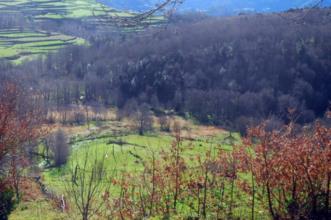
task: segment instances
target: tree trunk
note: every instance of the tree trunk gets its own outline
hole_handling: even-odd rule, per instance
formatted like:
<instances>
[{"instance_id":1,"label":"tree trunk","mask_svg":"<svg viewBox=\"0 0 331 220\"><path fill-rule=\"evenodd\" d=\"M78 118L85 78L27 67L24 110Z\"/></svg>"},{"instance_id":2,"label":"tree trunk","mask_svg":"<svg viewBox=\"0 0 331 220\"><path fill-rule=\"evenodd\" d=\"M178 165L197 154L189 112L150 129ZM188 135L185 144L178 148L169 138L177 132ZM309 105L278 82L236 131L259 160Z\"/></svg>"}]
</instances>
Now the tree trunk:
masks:
<instances>
[{"instance_id":1,"label":"tree trunk","mask_svg":"<svg viewBox=\"0 0 331 220\"><path fill-rule=\"evenodd\" d=\"M207 187L208 173L208 169L206 166L205 170L206 168L205 173L204 186L204 190L203 205L203 213L202 213L204 218L206 218L206 211L207 195Z\"/></svg>"},{"instance_id":2,"label":"tree trunk","mask_svg":"<svg viewBox=\"0 0 331 220\"><path fill-rule=\"evenodd\" d=\"M273 205L271 195L271 191L269 185L269 183L266 184L267 193L268 201L269 211L273 219L276 220L278 219L275 214L273 209Z\"/></svg>"},{"instance_id":3,"label":"tree trunk","mask_svg":"<svg viewBox=\"0 0 331 220\"><path fill-rule=\"evenodd\" d=\"M232 211L233 207L233 198L234 194L233 196L234 192L234 179L232 179L231 185L230 200L229 212L228 216L231 220L232 216L232 215L233 209Z\"/></svg>"},{"instance_id":4,"label":"tree trunk","mask_svg":"<svg viewBox=\"0 0 331 220\"><path fill-rule=\"evenodd\" d=\"M252 173L252 203L251 212L252 212L251 216L252 220L254 220L255 216L254 217L255 212L254 214L255 210L255 185L254 176Z\"/></svg>"},{"instance_id":5,"label":"tree trunk","mask_svg":"<svg viewBox=\"0 0 331 220\"><path fill-rule=\"evenodd\" d=\"M331 177L331 173L328 173L327 187L327 191L325 201L325 219L328 219L329 214L330 210L330 209L329 205L330 206L329 202L330 198L330 187Z\"/></svg>"},{"instance_id":6,"label":"tree trunk","mask_svg":"<svg viewBox=\"0 0 331 220\"><path fill-rule=\"evenodd\" d=\"M84 210L83 214L82 218L83 216L82 220L88 220L88 212Z\"/></svg>"}]
</instances>

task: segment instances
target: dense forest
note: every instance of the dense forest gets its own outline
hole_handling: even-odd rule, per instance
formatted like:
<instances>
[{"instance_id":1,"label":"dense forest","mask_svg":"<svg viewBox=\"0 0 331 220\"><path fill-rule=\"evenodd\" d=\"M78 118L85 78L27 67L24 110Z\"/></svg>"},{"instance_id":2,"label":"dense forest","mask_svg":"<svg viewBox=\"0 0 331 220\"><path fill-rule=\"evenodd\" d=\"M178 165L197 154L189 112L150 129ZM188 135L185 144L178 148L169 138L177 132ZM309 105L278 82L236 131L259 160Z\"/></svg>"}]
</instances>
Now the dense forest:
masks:
<instances>
[{"instance_id":1,"label":"dense forest","mask_svg":"<svg viewBox=\"0 0 331 220\"><path fill-rule=\"evenodd\" d=\"M331 98L331 45L329 40L331 36L331 11L327 9L317 9L308 12L300 11L291 11L284 14L256 15L247 15L225 18L214 18L202 17L198 21L191 16L179 18L176 23L160 28L133 34L120 34L108 40L103 39L95 40L89 47L81 46L70 47L56 54L51 54L46 58L27 63L10 71L23 76L35 88L43 91L48 102L55 103L58 107L80 102L83 95L84 103L108 105L113 105L123 108L135 99L140 103L147 103L156 111L173 110L188 117L192 116L203 123L227 126L243 129L247 125L269 117L277 118L286 122L288 109L294 109L297 113L297 122L307 123L324 114ZM303 16L295 21L288 18Z\"/></svg>"}]
</instances>

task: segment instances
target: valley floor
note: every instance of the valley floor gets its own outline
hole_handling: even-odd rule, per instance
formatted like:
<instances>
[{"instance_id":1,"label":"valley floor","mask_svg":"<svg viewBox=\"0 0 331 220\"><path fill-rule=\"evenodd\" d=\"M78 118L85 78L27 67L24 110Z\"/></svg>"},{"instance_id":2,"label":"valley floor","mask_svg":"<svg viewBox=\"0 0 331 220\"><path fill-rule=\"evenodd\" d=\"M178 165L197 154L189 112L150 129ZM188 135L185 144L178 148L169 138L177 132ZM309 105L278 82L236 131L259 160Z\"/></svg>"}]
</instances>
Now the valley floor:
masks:
<instances>
[{"instance_id":1,"label":"valley floor","mask_svg":"<svg viewBox=\"0 0 331 220\"><path fill-rule=\"evenodd\" d=\"M127 171L134 174L141 173L144 169L143 165L145 160L150 157L151 152L158 154L162 151L166 151L171 147L175 134L171 132L160 132L156 123L154 131L141 136L133 128L132 121L125 119L121 121L116 121L115 114L110 113L106 121L93 121L90 125L70 126L57 125L52 128L55 130L60 128L70 135L70 143L72 151L68 164L60 168L49 168L40 170L41 181L48 190L58 195L65 195L65 190L64 177L68 174L67 169L72 162L81 160L87 151L93 152L96 151L101 155L106 155L106 166L108 170ZM229 143L227 139L230 133L217 127L197 125L190 121L176 116L171 119L173 124L174 122L179 123L182 129L183 146L188 164L196 164L196 155L204 155L208 149L215 147L224 149L226 151L231 151L232 145L236 142L240 143L240 138L238 134L234 134L234 142ZM26 219L33 220L37 220L41 219L46 220L75 219L77 218L61 211L56 204L43 193L33 177L32 177L23 182L27 187L22 187L23 191L23 201L19 204L11 215L9 220L21 220ZM239 212L244 212L245 208L236 210ZM263 214L260 219L264 219Z\"/></svg>"}]
</instances>

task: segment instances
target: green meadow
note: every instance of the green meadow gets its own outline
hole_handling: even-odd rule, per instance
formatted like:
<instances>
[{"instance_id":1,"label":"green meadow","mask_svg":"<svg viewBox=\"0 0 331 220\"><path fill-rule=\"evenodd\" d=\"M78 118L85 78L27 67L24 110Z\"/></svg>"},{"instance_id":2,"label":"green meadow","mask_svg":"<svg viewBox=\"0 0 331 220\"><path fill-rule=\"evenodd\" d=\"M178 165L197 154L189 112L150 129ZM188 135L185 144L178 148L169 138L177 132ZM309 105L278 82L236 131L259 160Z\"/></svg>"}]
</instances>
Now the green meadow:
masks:
<instances>
[{"instance_id":1,"label":"green meadow","mask_svg":"<svg viewBox=\"0 0 331 220\"><path fill-rule=\"evenodd\" d=\"M45 179L45 183L52 188L58 190L56 191L64 192L63 178L67 175L68 169L74 165L72 164L83 164L85 154L88 153L92 158L96 157L101 159L101 158L105 157L105 165L110 173L114 172L119 174L123 172L138 173L142 172L144 169L144 162L150 159L153 153L157 156L163 151L169 151L175 138L171 133L153 132L142 136L132 132L128 132L125 134L119 134L107 130L96 134L90 134L86 136L76 136L71 139L71 155L68 163L64 166L60 168L48 169L43 173ZM196 137L192 139L184 138L181 144L185 158L188 164L194 165L196 156L199 155L204 156L208 149L222 149L226 151L232 151L232 146L224 140L228 136L228 132L220 131L218 135L208 137L202 136ZM239 142L240 138L237 133L235 136Z\"/></svg>"},{"instance_id":2,"label":"green meadow","mask_svg":"<svg viewBox=\"0 0 331 220\"><path fill-rule=\"evenodd\" d=\"M130 130L123 130L119 133L117 128L114 129L113 121L104 122L102 126L92 126L89 133L72 135L70 140L71 154L68 162L63 166L59 168L51 168L45 169L42 173L43 182L51 191L55 192L59 195L66 193L65 186L66 182L69 177L69 170L77 164L83 165L86 153L92 159L88 162L93 164L94 158L105 159L105 165L108 177L116 177L120 178L123 172L138 175L144 171L144 162L150 160L153 154L159 157L162 151L170 151L171 146L175 138L173 134L156 131L141 136ZM230 143L226 140L229 135L228 131L221 130L211 135L204 135L191 137L186 133L181 144L183 151L182 155L185 159L188 165L193 167L197 165L196 156L204 157L207 151L209 150L216 155L218 150L231 151L233 148L233 144L241 142L239 134L234 134L235 141ZM49 202L40 198L35 202L25 202L19 205L9 219L16 220L24 219L24 216L29 215L31 220L40 219L40 211L48 212L46 219L60 219L77 218L77 214L70 210L71 215L76 215L70 217L60 212L56 215L57 211L51 208ZM248 207L243 206L233 211L239 216L245 216L245 212L249 213ZM189 130L193 132L197 129L205 129L197 125L190 125ZM110 189L114 195L120 192L114 185ZM243 193L243 200L250 200ZM243 174L242 178L247 178L247 174ZM184 214L187 208L183 207ZM266 219L261 216L259 219ZM84 127L79 129L86 129L85 125Z\"/></svg>"}]
</instances>

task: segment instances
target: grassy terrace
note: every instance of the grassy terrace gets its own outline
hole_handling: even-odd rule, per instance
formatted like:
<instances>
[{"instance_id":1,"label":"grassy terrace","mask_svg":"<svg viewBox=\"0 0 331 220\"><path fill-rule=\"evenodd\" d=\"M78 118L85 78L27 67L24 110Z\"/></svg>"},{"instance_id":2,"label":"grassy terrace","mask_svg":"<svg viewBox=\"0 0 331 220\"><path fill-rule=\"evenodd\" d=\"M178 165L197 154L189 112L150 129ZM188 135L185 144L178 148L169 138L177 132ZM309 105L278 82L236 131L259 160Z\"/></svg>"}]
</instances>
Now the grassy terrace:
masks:
<instances>
[{"instance_id":1,"label":"grassy terrace","mask_svg":"<svg viewBox=\"0 0 331 220\"><path fill-rule=\"evenodd\" d=\"M98 27L102 30L108 23L109 16L114 16L129 17L133 14L117 11L101 4L94 0L0 0L0 13L16 16L19 13L25 16L33 29L18 27L12 27L9 29L0 29L0 59L4 58L11 61L16 64L19 64L26 60L34 59L37 56L52 52L69 45L75 45L87 43L82 39L72 36L68 36L60 33L47 32L37 29L40 23L52 20L53 21L65 22L67 20L81 20L94 27ZM159 23L163 19L160 17L155 17L148 22Z\"/></svg>"},{"instance_id":2,"label":"grassy terrace","mask_svg":"<svg viewBox=\"0 0 331 220\"><path fill-rule=\"evenodd\" d=\"M78 38L57 33L49 33L37 31L25 30L12 29L6 30L0 30L0 58L4 58L12 61L16 64L20 64L22 62L26 60L32 59L40 55L55 51L68 45L73 45L84 44L85 40Z\"/></svg>"},{"instance_id":3,"label":"grassy terrace","mask_svg":"<svg viewBox=\"0 0 331 220\"><path fill-rule=\"evenodd\" d=\"M0 30L0 58L4 58L11 61L16 64L19 64L26 60L29 60L41 55L52 52L69 45L75 45L84 44L85 40L72 36L68 36L60 33L48 32L32 29L13 27L14 28ZM58 19L84 18L82 17L92 16L92 12L91 8L102 7L94 1L87 0L83 1L67 0L0 0L0 13L12 14L21 13L33 21L32 27L38 26L38 23L47 20Z\"/></svg>"},{"instance_id":4,"label":"grassy terrace","mask_svg":"<svg viewBox=\"0 0 331 220\"><path fill-rule=\"evenodd\" d=\"M75 18L79 18L92 16L96 14L99 15L104 15L114 10L109 8L107 9L102 5L98 3L94 0L0 0L0 10L4 13L14 13L21 12L25 14L41 20L46 19L52 19Z\"/></svg>"}]
</instances>

